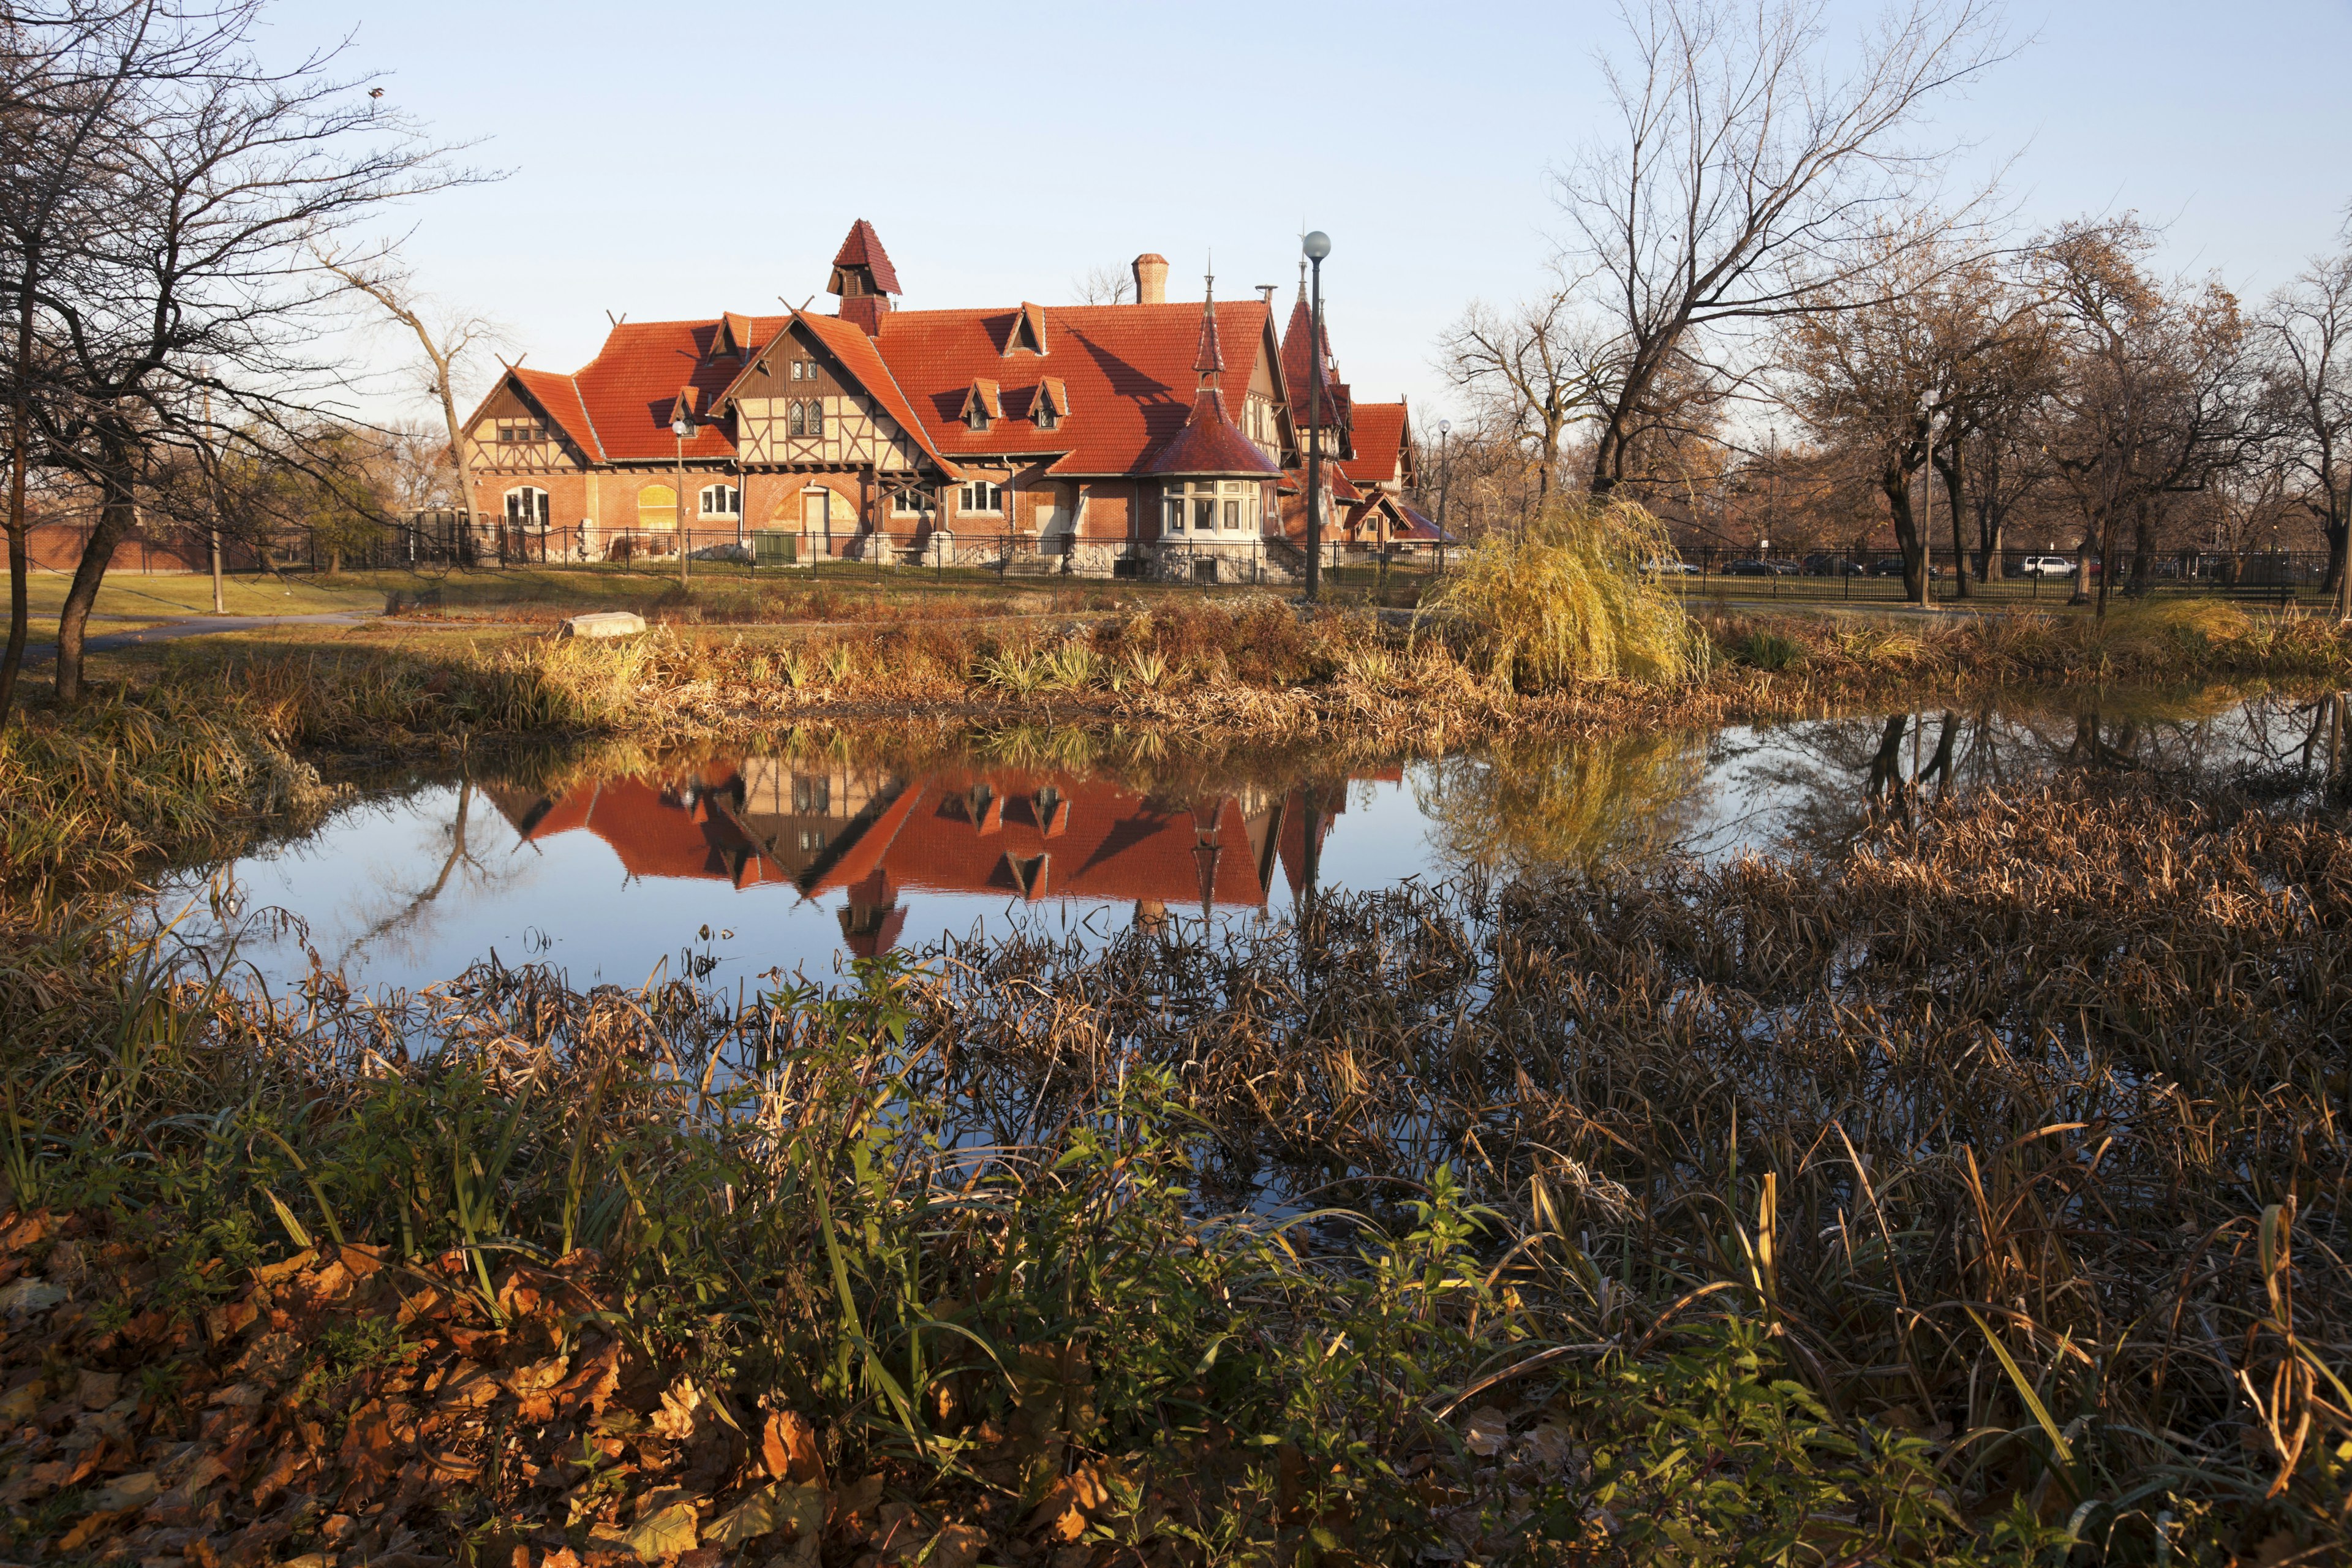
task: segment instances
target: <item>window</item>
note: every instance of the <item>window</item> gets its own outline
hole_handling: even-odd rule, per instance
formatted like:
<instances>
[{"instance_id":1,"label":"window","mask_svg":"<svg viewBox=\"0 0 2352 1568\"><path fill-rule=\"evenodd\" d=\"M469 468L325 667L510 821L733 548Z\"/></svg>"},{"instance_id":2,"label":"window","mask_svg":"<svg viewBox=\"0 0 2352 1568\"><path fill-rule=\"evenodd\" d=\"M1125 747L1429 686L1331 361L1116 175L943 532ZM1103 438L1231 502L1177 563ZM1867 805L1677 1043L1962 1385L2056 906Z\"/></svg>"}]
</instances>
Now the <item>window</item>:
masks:
<instances>
[{"instance_id":1,"label":"window","mask_svg":"<svg viewBox=\"0 0 2352 1568\"><path fill-rule=\"evenodd\" d=\"M788 416L788 435L797 437L804 436L804 405L799 401L793 401L789 405Z\"/></svg>"},{"instance_id":2,"label":"window","mask_svg":"<svg viewBox=\"0 0 2352 1568\"><path fill-rule=\"evenodd\" d=\"M824 777L795 774L793 780L793 803L795 815L830 816L830 780Z\"/></svg>"},{"instance_id":3,"label":"window","mask_svg":"<svg viewBox=\"0 0 2352 1568\"><path fill-rule=\"evenodd\" d=\"M823 830L802 828L797 831L798 847L801 851L806 853L820 853L827 847L827 836Z\"/></svg>"},{"instance_id":4,"label":"window","mask_svg":"<svg viewBox=\"0 0 2352 1568\"><path fill-rule=\"evenodd\" d=\"M1038 403L1034 421L1035 427L1041 430L1050 431L1057 428L1059 416L1049 402L1041 398Z\"/></svg>"},{"instance_id":5,"label":"window","mask_svg":"<svg viewBox=\"0 0 2352 1568\"><path fill-rule=\"evenodd\" d=\"M975 399L969 404L965 411L965 422L970 429L977 432L985 431L990 427L990 419L984 407Z\"/></svg>"},{"instance_id":6,"label":"window","mask_svg":"<svg viewBox=\"0 0 2352 1568\"><path fill-rule=\"evenodd\" d=\"M1216 501L1213 496L1196 496L1192 501L1192 526L1196 531L1213 531L1216 525Z\"/></svg>"},{"instance_id":7,"label":"window","mask_svg":"<svg viewBox=\"0 0 2352 1568\"><path fill-rule=\"evenodd\" d=\"M1234 500L1228 500L1223 502L1223 525L1226 530L1236 531L1242 527L1242 502Z\"/></svg>"},{"instance_id":8,"label":"window","mask_svg":"<svg viewBox=\"0 0 2352 1568\"><path fill-rule=\"evenodd\" d=\"M820 400L811 399L806 404L805 420L807 436L813 438L822 437L824 434L824 405Z\"/></svg>"},{"instance_id":9,"label":"window","mask_svg":"<svg viewBox=\"0 0 2352 1568\"><path fill-rule=\"evenodd\" d=\"M796 437L821 438L824 433L824 405L819 399L791 402L788 411L788 435Z\"/></svg>"},{"instance_id":10,"label":"window","mask_svg":"<svg viewBox=\"0 0 2352 1568\"><path fill-rule=\"evenodd\" d=\"M550 521L549 494L545 490L533 487L520 487L507 492L504 499L506 518L509 524L544 527Z\"/></svg>"},{"instance_id":11,"label":"window","mask_svg":"<svg viewBox=\"0 0 2352 1568\"><path fill-rule=\"evenodd\" d=\"M789 374L791 381L803 381L807 366L807 362L796 359L791 362Z\"/></svg>"},{"instance_id":12,"label":"window","mask_svg":"<svg viewBox=\"0 0 2352 1568\"><path fill-rule=\"evenodd\" d=\"M891 506L893 513L901 515L919 514L929 505L929 498L920 489L904 489L892 492Z\"/></svg>"},{"instance_id":13,"label":"window","mask_svg":"<svg viewBox=\"0 0 2352 1568\"><path fill-rule=\"evenodd\" d=\"M637 494L638 526L641 530L668 531L677 529L677 493L668 485L655 484L645 487Z\"/></svg>"},{"instance_id":14,"label":"window","mask_svg":"<svg viewBox=\"0 0 2352 1568\"><path fill-rule=\"evenodd\" d=\"M497 423L497 441L501 444L533 444L544 442L549 438L549 427L544 421L520 421L501 420Z\"/></svg>"},{"instance_id":15,"label":"window","mask_svg":"<svg viewBox=\"0 0 2352 1568\"><path fill-rule=\"evenodd\" d=\"M703 488L699 497L699 514L704 517L737 517L741 514L740 491L735 487L721 484Z\"/></svg>"},{"instance_id":16,"label":"window","mask_svg":"<svg viewBox=\"0 0 2352 1568\"><path fill-rule=\"evenodd\" d=\"M1185 505L1181 494L1171 494L1163 500L1163 527L1168 532L1182 532L1185 528Z\"/></svg>"},{"instance_id":17,"label":"window","mask_svg":"<svg viewBox=\"0 0 2352 1568\"><path fill-rule=\"evenodd\" d=\"M959 506L961 511L967 512L1002 512L1003 509L1003 489L986 480L962 485Z\"/></svg>"}]
</instances>

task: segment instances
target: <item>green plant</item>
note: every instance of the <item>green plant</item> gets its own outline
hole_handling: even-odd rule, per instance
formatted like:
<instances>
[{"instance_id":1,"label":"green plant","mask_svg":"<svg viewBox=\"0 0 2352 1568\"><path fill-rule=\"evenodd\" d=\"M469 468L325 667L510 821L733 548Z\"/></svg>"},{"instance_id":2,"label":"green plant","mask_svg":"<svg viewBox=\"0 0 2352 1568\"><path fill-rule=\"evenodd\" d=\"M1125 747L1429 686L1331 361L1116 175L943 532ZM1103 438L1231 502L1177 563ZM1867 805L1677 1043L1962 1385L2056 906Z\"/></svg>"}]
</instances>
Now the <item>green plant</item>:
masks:
<instances>
[{"instance_id":1,"label":"green plant","mask_svg":"<svg viewBox=\"0 0 2352 1568\"><path fill-rule=\"evenodd\" d=\"M1461 569L1424 598L1415 626L1434 622L1461 628L1496 684L1527 691L1546 691L1580 679L1623 677L1655 684L1681 679L1689 665L1691 633L1678 603L1643 573L1646 563L1675 554L1663 524L1634 502L1559 500L1520 533L1496 531L1469 551Z\"/></svg>"}]
</instances>

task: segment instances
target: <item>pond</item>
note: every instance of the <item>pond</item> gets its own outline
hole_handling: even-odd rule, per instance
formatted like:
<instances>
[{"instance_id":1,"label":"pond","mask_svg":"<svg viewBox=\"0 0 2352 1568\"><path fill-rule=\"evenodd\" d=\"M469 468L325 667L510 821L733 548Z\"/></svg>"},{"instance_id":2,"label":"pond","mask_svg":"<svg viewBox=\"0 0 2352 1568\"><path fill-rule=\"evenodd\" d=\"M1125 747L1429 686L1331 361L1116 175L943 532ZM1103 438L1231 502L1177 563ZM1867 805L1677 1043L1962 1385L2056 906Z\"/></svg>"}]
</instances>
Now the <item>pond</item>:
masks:
<instances>
[{"instance_id":1,"label":"pond","mask_svg":"<svg viewBox=\"0 0 2352 1568\"><path fill-rule=\"evenodd\" d=\"M1952 791L2020 788L2061 767L2153 769L2222 780L2275 800L2315 790L2328 770L2325 701L2109 691L2094 703L1907 711L1705 732L1505 744L1483 754L1366 765L1297 754L1231 762L1163 753L1109 762L1050 735L945 762L804 747L669 756L474 759L461 770L361 792L313 831L165 878L153 907L182 939L283 989L322 969L373 991L422 990L484 960L551 965L577 987L687 975L731 989L796 973L821 977L858 958L1017 927L1098 938L1134 922L1279 921L1310 889L1376 889L1404 881L1662 857L1832 851L1872 818Z\"/></svg>"}]
</instances>

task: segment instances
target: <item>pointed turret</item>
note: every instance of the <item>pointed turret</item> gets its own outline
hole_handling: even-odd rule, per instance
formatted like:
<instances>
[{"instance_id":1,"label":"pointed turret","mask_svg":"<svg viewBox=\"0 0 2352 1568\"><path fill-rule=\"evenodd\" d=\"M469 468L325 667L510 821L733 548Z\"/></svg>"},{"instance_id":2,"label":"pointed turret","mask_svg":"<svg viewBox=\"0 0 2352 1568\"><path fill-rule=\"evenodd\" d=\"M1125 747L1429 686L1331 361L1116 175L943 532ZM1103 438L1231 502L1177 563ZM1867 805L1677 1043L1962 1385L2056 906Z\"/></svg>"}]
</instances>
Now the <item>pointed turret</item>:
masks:
<instances>
[{"instance_id":1,"label":"pointed turret","mask_svg":"<svg viewBox=\"0 0 2352 1568\"><path fill-rule=\"evenodd\" d=\"M1278 475L1280 469L1230 420L1217 383L1225 369L1217 328L1212 276L1209 280L1194 369L1201 375L1193 407L1183 427L1152 463L1150 472L1161 475L1218 475L1240 478Z\"/></svg>"}]
</instances>

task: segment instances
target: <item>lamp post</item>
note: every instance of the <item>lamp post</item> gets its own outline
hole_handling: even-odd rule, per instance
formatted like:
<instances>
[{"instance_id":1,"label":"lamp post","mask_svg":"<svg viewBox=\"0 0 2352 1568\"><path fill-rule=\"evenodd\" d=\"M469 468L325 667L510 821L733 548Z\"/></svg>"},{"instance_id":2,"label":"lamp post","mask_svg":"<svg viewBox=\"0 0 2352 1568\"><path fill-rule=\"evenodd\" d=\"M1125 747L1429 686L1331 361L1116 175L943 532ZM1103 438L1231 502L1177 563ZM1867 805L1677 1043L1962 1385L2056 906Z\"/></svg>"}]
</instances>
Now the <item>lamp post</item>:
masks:
<instances>
[{"instance_id":1,"label":"lamp post","mask_svg":"<svg viewBox=\"0 0 2352 1568\"><path fill-rule=\"evenodd\" d=\"M1441 434L1441 488L1439 506L1437 552L1437 575L1442 580L1444 572L1446 534L1446 504L1450 478L1450 421L1441 420L1438 426Z\"/></svg>"},{"instance_id":2,"label":"lamp post","mask_svg":"<svg viewBox=\"0 0 2352 1568\"><path fill-rule=\"evenodd\" d=\"M693 421L682 412L673 420L672 428L677 443L675 506L676 510L675 531L678 542L681 589L688 586L688 560L690 552L690 539L687 529L684 496L683 442L694 430Z\"/></svg>"},{"instance_id":3,"label":"lamp post","mask_svg":"<svg viewBox=\"0 0 2352 1568\"><path fill-rule=\"evenodd\" d=\"M1307 555L1305 597L1311 604L1319 598L1319 574L1322 447L1320 437L1323 332L1320 313L1320 264L1331 250L1328 237L1318 229L1305 236L1301 247L1312 268L1313 279L1310 310L1309 374L1310 405L1307 531Z\"/></svg>"}]
</instances>

